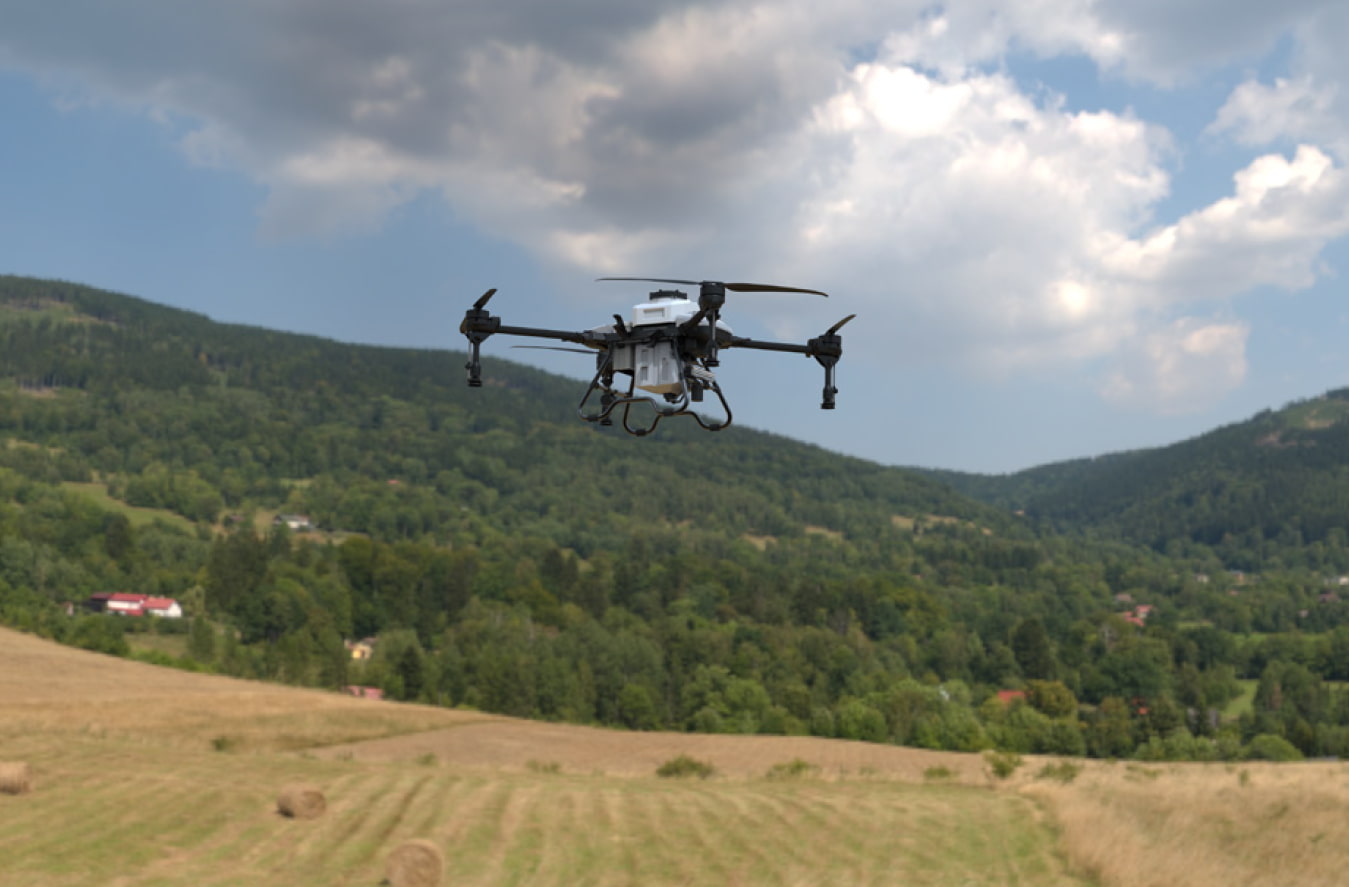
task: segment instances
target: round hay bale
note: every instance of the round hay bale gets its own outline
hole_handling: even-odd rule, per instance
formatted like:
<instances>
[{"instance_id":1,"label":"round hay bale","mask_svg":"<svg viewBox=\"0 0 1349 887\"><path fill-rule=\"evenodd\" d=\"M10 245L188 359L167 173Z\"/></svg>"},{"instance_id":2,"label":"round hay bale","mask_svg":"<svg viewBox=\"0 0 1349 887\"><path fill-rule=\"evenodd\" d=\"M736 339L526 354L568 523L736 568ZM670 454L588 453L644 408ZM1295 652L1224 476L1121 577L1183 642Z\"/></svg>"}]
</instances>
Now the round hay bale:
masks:
<instances>
[{"instance_id":1,"label":"round hay bale","mask_svg":"<svg viewBox=\"0 0 1349 887\"><path fill-rule=\"evenodd\" d=\"M325 812L326 802L322 791L314 786L297 784L285 787L277 798L277 808L279 813L292 819L314 819L319 817Z\"/></svg>"},{"instance_id":2,"label":"round hay bale","mask_svg":"<svg viewBox=\"0 0 1349 887\"><path fill-rule=\"evenodd\" d=\"M387 861L387 883L393 887L439 887L443 878L444 861L443 854L437 845L429 841L419 839L403 843L391 853Z\"/></svg>"},{"instance_id":3,"label":"round hay bale","mask_svg":"<svg viewBox=\"0 0 1349 887\"><path fill-rule=\"evenodd\" d=\"M27 793L33 789L33 771L30 765L25 762L0 762L0 793L17 795Z\"/></svg>"}]
</instances>

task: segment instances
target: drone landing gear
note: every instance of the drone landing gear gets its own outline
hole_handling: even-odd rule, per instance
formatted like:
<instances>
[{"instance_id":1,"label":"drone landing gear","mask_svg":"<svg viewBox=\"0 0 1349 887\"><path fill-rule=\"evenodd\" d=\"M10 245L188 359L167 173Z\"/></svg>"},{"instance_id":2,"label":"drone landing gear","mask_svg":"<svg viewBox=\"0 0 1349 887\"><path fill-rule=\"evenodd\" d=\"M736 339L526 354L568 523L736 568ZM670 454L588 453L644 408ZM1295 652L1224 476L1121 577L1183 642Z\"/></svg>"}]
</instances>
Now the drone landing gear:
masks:
<instances>
[{"instance_id":1,"label":"drone landing gear","mask_svg":"<svg viewBox=\"0 0 1349 887\"><path fill-rule=\"evenodd\" d=\"M630 377L626 393L613 388L613 357L611 353L606 355L577 407L578 416L583 420L609 426L613 424L612 414L618 407L622 406L621 423L625 431L633 436L642 437L652 433L663 418L690 414L704 430L719 431L732 424L732 413L721 389L714 379L697 377L691 381L687 378L680 378L680 391L665 394L661 400L648 395L636 395L636 376ZM703 415L691 409L692 404L702 402L704 391L712 391L720 403L726 417L721 421L705 419ZM631 420L633 405L644 404L650 407L654 414L649 424L634 427ZM587 405L598 391L599 405L597 411L587 413Z\"/></svg>"}]
</instances>

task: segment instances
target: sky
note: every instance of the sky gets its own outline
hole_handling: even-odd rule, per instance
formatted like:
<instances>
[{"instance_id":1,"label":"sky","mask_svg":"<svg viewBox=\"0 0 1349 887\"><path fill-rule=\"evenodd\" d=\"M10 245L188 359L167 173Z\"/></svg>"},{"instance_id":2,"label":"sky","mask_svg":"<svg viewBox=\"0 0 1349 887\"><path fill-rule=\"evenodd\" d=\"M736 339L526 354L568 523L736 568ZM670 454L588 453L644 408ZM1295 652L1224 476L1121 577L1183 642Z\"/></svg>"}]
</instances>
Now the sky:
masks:
<instances>
[{"instance_id":1,"label":"sky","mask_svg":"<svg viewBox=\"0 0 1349 887\"><path fill-rule=\"evenodd\" d=\"M759 282L823 290L830 295L733 294L722 317L739 335L803 342L848 314L836 411L820 412L821 369L797 355L727 351L718 374L737 422L878 462L990 473L1170 443L1349 383L1349 312L1343 302L1349 243L1349 5L1337 0L760 0L74 0L56 5L0 0L0 272L70 280L204 313L214 319L379 345L462 349L461 312L489 286L500 290L490 306L506 323L583 330L646 300L645 285L595 281L609 275ZM484 345L486 375L495 359L511 359L588 380L590 361L562 353L515 350L503 336Z\"/></svg>"}]
</instances>

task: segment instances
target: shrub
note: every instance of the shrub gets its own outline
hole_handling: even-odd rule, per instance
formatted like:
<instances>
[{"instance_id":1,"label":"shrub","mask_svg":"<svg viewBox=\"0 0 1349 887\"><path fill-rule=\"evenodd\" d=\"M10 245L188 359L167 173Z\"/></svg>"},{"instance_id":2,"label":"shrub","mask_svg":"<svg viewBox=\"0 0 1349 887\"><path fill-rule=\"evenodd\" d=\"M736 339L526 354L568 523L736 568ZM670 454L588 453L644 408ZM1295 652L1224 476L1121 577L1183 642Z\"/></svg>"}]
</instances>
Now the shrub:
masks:
<instances>
[{"instance_id":1,"label":"shrub","mask_svg":"<svg viewBox=\"0 0 1349 887\"><path fill-rule=\"evenodd\" d=\"M1057 762L1044 765L1037 775L1042 779L1051 779L1066 784L1072 782L1081 771L1082 765L1066 760L1062 760Z\"/></svg>"},{"instance_id":2,"label":"shrub","mask_svg":"<svg viewBox=\"0 0 1349 887\"><path fill-rule=\"evenodd\" d=\"M237 750L240 744L239 738L233 736L221 735L214 737L211 741L212 748L216 751L227 753Z\"/></svg>"},{"instance_id":3,"label":"shrub","mask_svg":"<svg viewBox=\"0 0 1349 887\"><path fill-rule=\"evenodd\" d=\"M663 763L656 771L657 775L664 778L686 778L695 777L706 779L715 775L716 771L712 765L706 762L700 761L689 756L682 754Z\"/></svg>"},{"instance_id":4,"label":"shrub","mask_svg":"<svg viewBox=\"0 0 1349 887\"><path fill-rule=\"evenodd\" d=\"M561 772L561 763L554 761L541 761L532 759L527 762L526 767L532 772L546 774L557 774Z\"/></svg>"},{"instance_id":5,"label":"shrub","mask_svg":"<svg viewBox=\"0 0 1349 887\"><path fill-rule=\"evenodd\" d=\"M1254 737L1247 746L1247 759L1278 761L1299 761L1303 759L1303 754L1291 743L1282 737L1272 734L1261 734Z\"/></svg>"},{"instance_id":6,"label":"shrub","mask_svg":"<svg viewBox=\"0 0 1349 887\"><path fill-rule=\"evenodd\" d=\"M958 775L957 772L945 766L939 766L928 767L924 772L924 778L931 781L953 779Z\"/></svg>"},{"instance_id":7,"label":"shrub","mask_svg":"<svg viewBox=\"0 0 1349 887\"><path fill-rule=\"evenodd\" d=\"M984 754L984 759L991 775L999 779L1005 779L1011 776L1023 763L1021 755L1015 752L1009 751L988 750Z\"/></svg>"},{"instance_id":8,"label":"shrub","mask_svg":"<svg viewBox=\"0 0 1349 887\"><path fill-rule=\"evenodd\" d=\"M767 778L774 779L782 779L797 778L809 775L813 775L819 771L819 767L800 758L796 758L791 761L775 764L767 772Z\"/></svg>"}]
</instances>

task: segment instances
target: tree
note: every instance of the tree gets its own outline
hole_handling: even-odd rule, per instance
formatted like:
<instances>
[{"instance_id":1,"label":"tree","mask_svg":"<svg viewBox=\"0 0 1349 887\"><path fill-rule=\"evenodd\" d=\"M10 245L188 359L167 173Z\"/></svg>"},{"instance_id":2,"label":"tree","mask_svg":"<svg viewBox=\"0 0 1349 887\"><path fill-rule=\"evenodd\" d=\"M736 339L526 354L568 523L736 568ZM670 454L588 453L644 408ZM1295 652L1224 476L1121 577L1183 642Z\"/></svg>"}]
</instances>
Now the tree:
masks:
<instances>
[{"instance_id":1,"label":"tree","mask_svg":"<svg viewBox=\"0 0 1349 887\"><path fill-rule=\"evenodd\" d=\"M215 613L232 614L244 602L253 596L266 574L268 562L264 543L251 528L241 528L232 534L218 538L212 546L207 559L204 586L207 603Z\"/></svg>"},{"instance_id":2,"label":"tree","mask_svg":"<svg viewBox=\"0 0 1349 887\"><path fill-rule=\"evenodd\" d=\"M191 620L188 643L188 653L191 658L203 664L208 664L214 661L216 644L215 632L211 625L204 617L199 616Z\"/></svg>"},{"instance_id":3,"label":"tree","mask_svg":"<svg viewBox=\"0 0 1349 887\"><path fill-rule=\"evenodd\" d=\"M1075 717L1078 709L1078 701L1070 689L1060 681L1051 681L1031 680L1027 686L1027 701L1034 708L1052 718Z\"/></svg>"},{"instance_id":4,"label":"tree","mask_svg":"<svg viewBox=\"0 0 1349 887\"><path fill-rule=\"evenodd\" d=\"M1023 675L1029 679L1051 680L1056 677L1057 665L1050 640L1043 623L1039 618L1033 617L1021 621L1013 631L1010 641L1011 649Z\"/></svg>"}]
</instances>

